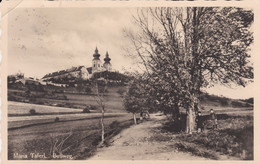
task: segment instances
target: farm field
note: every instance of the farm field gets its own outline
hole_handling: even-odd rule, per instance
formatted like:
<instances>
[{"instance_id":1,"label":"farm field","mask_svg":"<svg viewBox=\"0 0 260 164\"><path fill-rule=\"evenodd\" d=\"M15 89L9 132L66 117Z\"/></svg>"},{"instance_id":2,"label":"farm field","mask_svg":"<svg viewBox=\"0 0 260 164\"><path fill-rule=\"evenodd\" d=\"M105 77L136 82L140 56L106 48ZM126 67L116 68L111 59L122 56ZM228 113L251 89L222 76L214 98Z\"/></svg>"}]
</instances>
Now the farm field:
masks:
<instances>
[{"instance_id":1,"label":"farm field","mask_svg":"<svg viewBox=\"0 0 260 164\"><path fill-rule=\"evenodd\" d=\"M95 95L91 94L69 93L66 92L62 93L53 93L51 96L44 92L31 92L31 97L26 96L25 91L12 89L8 91L8 96L11 97L15 97L14 101L25 102L30 102L30 104L37 104L49 106L60 107L70 108L75 109L79 109L83 110L85 107L90 105L94 106L97 110L99 110L99 106L97 105L97 101ZM106 112L111 113L115 113L122 112L123 108L123 99L119 93L116 92L121 89L125 87L109 87L107 93L105 93ZM16 111L10 111L11 113L9 114L14 114L11 112L18 112ZM29 100L33 98L33 100Z\"/></svg>"},{"instance_id":2,"label":"farm field","mask_svg":"<svg viewBox=\"0 0 260 164\"><path fill-rule=\"evenodd\" d=\"M64 144L63 154L73 155L73 159L80 159L82 155L85 157L90 155L90 154L95 148L99 141L100 137L100 113L82 113L78 114L61 114L34 116L30 116L8 117L8 159L14 159L14 153L30 155L28 154L35 152L41 153L45 153L48 158L52 158L51 157L50 149L52 148L54 141L59 140L64 137L70 135ZM120 132L120 130L133 124L132 115L127 113L107 113L104 120L105 124L105 131L107 136L116 133ZM72 111L75 109L67 109L65 108L61 109L56 107L54 108L48 108L53 110L53 114L54 113L61 110L64 111ZM58 122L54 122L54 119L57 117L61 118ZM41 108L40 106L40 111L43 112L45 107ZM34 106L37 112L39 106ZM12 103L8 105L12 105L16 103ZM49 109L48 112L52 112ZM28 104L24 105L27 106Z\"/></svg>"},{"instance_id":3,"label":"farm field","mask_svg":"<svg viewBox=\"0 0 260 164\"><path fill-rule=\"evenodd\" d=\"M45 114L50 114L67 113L77 113L82 112L82 109L75 109L63 107L64 108L59 107L55 107L51 106L41 105L25 103L10 101L8 101L8 115L16 115L29 114L30 109L35 109L36 111L36 113Z\"/></svg>"},{"instance_id":4,"label":"farm field","mask_svg":"<svg viewBox=\"0 0 260 164\"><path fill-rule=\"evenodd\" d=\"M9 102L8 107L8 113L14 114L12 117L8 117L8 159L12 160L18 158L13 155L16 153L29 156L30 153L36 152L40 154L45 154L46 159L53 159L51 153L55 142L62 142L63 138L67 138L64 144L61 148L62 154L71 155L72 159L85 159L94 155L100 140L100 113L96 110L89 113L82 113L82 109L77 109L62 107L56 107L50 106L16 102ZM218 116L219 122L221 125L217 132L220 136L229 137L233 135L233 134L226 134L225 130L234 128L234 129L239 131L234 134L244 133L243 129L250 132L249 132L250 136L245 139L251 141L252 134L250 129L253 125L253 107L246 107L238 108L203 105L202 115L206 116L209 114L209 110L213 108ZM122 107L120 110L113 110L105 113L105 130L107 140L119 133L123 129L127 128L133 125L132 114L125 112ZM189 135L181 134L177 138L175 146L184 151L191 151L189 147L197 142L201 142L207 137L203 133L196 135L196 140L189 139ZM30 108L34 108L40 115L22 115L28 113ZM243 147L249 155L250 160L251 158L251 150L244 146ZM221 137L216 139L220 144L222 141ZM219 148L223 153L227 150L223 148ZM59 121L55 122L55 117L59 117ZM238 147L235 153L236 156L241 151L237 151ZM70 97L71 102L74 96ZM198 151L203 148L199 147Z\"/></svg>"},{"instance_id":5,"label":"farm field","mask_svg":"<svg viewBox=\"0 0 260 164\"><path fill-rule=\"evenodd\" d=\"M72 121L78 120L95 119L100 118L100 115L102 114L97 113L89 114L83 113L79 113L81 114L70 114L52 115L36 116L32 116L14 117L9 117L8 120L8 129L20 128L24 127L33 126L41 124L50 124L54 122L57 117L59 118L59 122ZM127 113L107 113L106 112L105 117L118 117L122 115L124 115Z\"/></svg>"}]
</instances>

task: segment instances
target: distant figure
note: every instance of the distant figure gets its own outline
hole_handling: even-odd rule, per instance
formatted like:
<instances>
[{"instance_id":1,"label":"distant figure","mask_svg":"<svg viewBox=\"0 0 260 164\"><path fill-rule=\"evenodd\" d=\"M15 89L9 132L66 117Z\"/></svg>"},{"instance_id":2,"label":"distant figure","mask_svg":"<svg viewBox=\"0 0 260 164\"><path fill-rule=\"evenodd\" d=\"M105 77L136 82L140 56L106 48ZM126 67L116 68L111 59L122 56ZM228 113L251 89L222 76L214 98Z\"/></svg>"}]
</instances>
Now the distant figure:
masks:
<instances>
[{"instance_id":1,"label":"distant figure","mask_svg":"<svg viewBox=\"0 0 260 164\"><path fill-rule=\"evenodd\" d=\"M140 120L146 120L150 119L150 115L148 111L143 111L145 112L141 112L140 115Z\"/></svg>"},{"instance_id":2,"label":"distant figure","mask_svg":"<svg viewBox=\"0 0 260 164\"><path fill-rule=\"evenodd\" d=\"M143 121L143 112L141 112L140 115L140 121Z\"/></svg>"},{"instance_id":3,"label":"distant figure","mask_svg":"<svg viewBox=\"0 0 260 164\"><path fill-rule=\"evenodd\" d=\"M213 124L213 129L217 129L218 125L217 121L217 117L216 114L215 114L213 109L210 109L210 119L212 120Z\"/></svg>"},{"instance_id":4,"label":"distant figure","mask_svg":"<svg viewBox=\"0 0 260 164\"><path fill-rule=\"evenodd\" d=\"M198 114L196 118L197 128L197 132L199 133L203 131L203 120L201 114L200 110L199 112L198 110Z\"/></svg>"}]
</instances>

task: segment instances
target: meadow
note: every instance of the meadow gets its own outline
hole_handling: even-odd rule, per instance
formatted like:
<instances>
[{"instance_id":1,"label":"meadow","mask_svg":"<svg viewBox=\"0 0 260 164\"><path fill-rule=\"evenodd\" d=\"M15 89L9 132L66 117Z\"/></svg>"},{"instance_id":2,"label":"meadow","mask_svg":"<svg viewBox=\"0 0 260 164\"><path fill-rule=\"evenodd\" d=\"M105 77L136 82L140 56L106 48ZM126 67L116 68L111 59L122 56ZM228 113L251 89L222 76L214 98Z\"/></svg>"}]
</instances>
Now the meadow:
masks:
<instances>
[{"instance_id":1,"label":"meadow","mask_svg":"<svg viewBox=\"0 0 260 164\"><path fill-rule=\"evenodd\" d=\"M203 132L199 133L195 132L192 134L187 134L184 132L185 122L182 128L184 130L181 132L177 132L175 126L174 122L170 121L165 121L164 126L162 129L162 134L161 138L165 138L166 134L168 140L175 140L171 146L181 151L188 152L192 153L194 155L216 160L226 160L230 159L241 160L254 160L254 126L253 111L251 107L251 109L239 108L231 108L229 107L226 111L224 107L223 111L219 108L216 112L218 120L218 129L212 129L212 123L209 118L209 111L202 111L204 122L204 128Z\"/></svg>"},{"instance_id":2,"label":"meadow","mask_svg":"<svg viewBox=\"0 0 260 164\"><path fill-rule=\"evenodd\" d=\"M74 114L66 114L57 122L54 121L54 119L34 119L34 116L27 116L31 119L15 121L10 121L8 124L9 129L8 132L8 159L18 159L13 157L15 153L22 154L29 156L30 153L34 153L45 154L48 159L53 159L52 154L54 149L57 154L60 153L70 155L75 159L83 159L91 155L95 150L100 140L101 131L100 130L100 115L86 114L80 117L73 117ZM115 114L111 113L106 115L105 116L105 129L106 137L108 138L118 133L123 129L128 127L133 124L132 115L127 113L123 114ZM62 145L59 149L55 149L54 143ZM68 138L65 140L63 139Z\"/></svg>"},{"instance_id":3,"label":"meadow","mask_svg":"<svg viewBox=\"0 0 260 164\"><path fill-rule=\"evenodd\" d=\"M38 91L33 91L26 95L26 91L12 89L8 91L8 95L14 101L8 101L8 159L12 160L17 159L14 154L28 155L31 153L45 154L46 159L52 159L53 152L60 153L71 156L74 159L86 159L94 154L101 139L100 120L100 108L97 103L95 95L72 92L52 92L46 91L42 92ZM172 142L172 147L181 151L190 152L195 155L211 159L226 159L221 157L225 155L240 159L253 159L253 105L244 101L228 99L228 98L205 95L202 101L202 115L207 121L210 109L214 109L218 116L219 128L215 131L208 126L203 133L186 134L184 131L178 133L174 130L176 126L173 121L164 120L164 126L158 136L157 140L165 140ZM124 87L109 87L105 95L105 127L106 143L110 138L129 126L133 125L132 114L126 112L123 107L123 99L122 94L118 91L127 89ZM83 113L83 109L87 107L91 108L90 113ZM36 113L32 115L29 111L33 108ZM183 127L185 127L185 116L183 116Z\"/></svg>"},{"instance_id":4,"label":"meadow","mask_svg":"<svg viewBox=\"0 0 260 164\"><path fill-rule=\"evenodd\" d=\"M99 105L98 107L96 96L93 94L85 94L77 92L71 91L69 92L65 90L61 93L58 90L57 92L51 91L45 90L47 91L31 91L29 95L25 93L27 92L19 89L8 89L8 100L11 101L42 105L49 106L58 107L71 108L73 111L70 112L75 112L79 111L74 109L82 109L82 110L88 106L92 106L93 109L99 110ZM109 87L107 91L104 95L105 99L106 107L107 112L116 113L120 112L123 108L123 103L122 105L123 100L122 95L119 94L118 91L123 88L125 91L125 87ZM23 114L25 113L20 113L11 107L13 109L8 113L12 115L17 114ZM70 111L68 110L66 109L66 111ZM38 112L41 113L43 112Z\"/></svg>"}]
</instances>

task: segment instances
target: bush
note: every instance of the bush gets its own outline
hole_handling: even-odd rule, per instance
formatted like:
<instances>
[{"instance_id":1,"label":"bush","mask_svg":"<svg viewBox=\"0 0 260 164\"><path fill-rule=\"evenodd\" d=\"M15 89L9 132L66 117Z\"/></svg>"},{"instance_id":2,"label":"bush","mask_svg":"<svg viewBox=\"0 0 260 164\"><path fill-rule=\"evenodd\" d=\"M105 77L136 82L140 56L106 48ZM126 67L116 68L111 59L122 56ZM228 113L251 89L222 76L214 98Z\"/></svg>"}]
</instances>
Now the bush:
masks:
<instances>
[{"instance_id":1,"label":"bush","mask_svg":"<svg viewBox=\"0 0 260 164\"><path fill-rule=\"evenodd\" d=\"M89 108L91 110L97 110L97 107L93 105L90 105Z\"/></svg>"},{"instance_id":2,"label":"bush","mask_svg":"<svg viewBox=\"0 0 260 164\"><path fill-rule=\"evenodd\" d=\"M36 114L36 110L34 109L30 109L29 113L32 115L35 115Z\"/></svg>"},{"instance_id":3,"label":"bush","mask_svg":"<svg viewBox=\"0 0 260 164\"><path fill-rule=\"evenodd\" d=\"M84 110L83 108L83 113L90 113L90 111L88 107L87 106Z\"/></svg>"},{"instance_id":4,"label":"bush","mask_svg":"<svg viewBox=\"0 0 260 164\"><path fill-rule=\"evenodd\" d=\"M59 117L56 117L54 121L57 122L61 121L60 120Z\"/></svg>"}]
</instances>

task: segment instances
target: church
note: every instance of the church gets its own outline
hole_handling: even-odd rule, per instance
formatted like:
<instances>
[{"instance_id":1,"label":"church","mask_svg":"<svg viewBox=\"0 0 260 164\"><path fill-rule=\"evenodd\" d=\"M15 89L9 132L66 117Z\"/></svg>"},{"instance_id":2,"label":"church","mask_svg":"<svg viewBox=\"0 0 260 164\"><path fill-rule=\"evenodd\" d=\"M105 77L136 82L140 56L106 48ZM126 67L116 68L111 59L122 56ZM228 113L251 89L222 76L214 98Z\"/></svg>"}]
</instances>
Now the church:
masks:
<instances>
[{"instance_id":1,"label":"church","mask_svg":"<svg viewBox=\"0 0 260 164\"><path fill-rule=\"evenodd\" d=\"M89 79L97 72L109 71L111 72L113 71L112 66L110 62L111 60L109 56L108 52L106 52L104 60L104 61L103 65L101 59L100 61L100 56L101 56L98 51L97 46L93 55L92 66L93 67L88 67L82 66L74 67L64 70L62 70L47 74L42 78L43 81L47 81L53 79L62 79L66 78L70 79L75 78L79 78L85 80Z\"/></svg>"}]
</instances>

